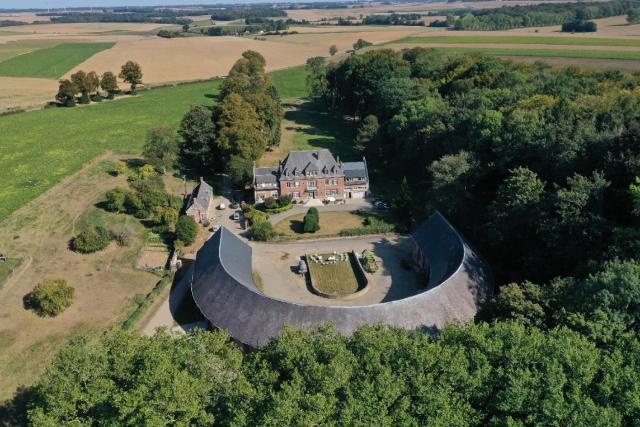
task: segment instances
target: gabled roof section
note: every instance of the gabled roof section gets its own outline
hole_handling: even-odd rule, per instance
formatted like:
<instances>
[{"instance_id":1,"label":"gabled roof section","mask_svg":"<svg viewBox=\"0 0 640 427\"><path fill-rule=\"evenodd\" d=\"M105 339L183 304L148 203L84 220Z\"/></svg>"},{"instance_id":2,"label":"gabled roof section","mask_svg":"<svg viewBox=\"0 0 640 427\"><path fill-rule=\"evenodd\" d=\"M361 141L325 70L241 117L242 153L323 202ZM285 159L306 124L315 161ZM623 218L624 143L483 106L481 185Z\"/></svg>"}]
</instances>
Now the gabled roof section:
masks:
<instances>
[{"instance_id":1,"label":"gabled roof section","mask_svg":"<svg viewBox=\"0 0 640 427\"><path fill-rule=\"evenodd\" d=\"M344 162L343 165L344 174L346 178L364 178L361 180L365 181L368 180L368 173L366 161L363 157L363 160L358 162Z\"/></svg>"},{"instance_id":2,"label":"gabled roof section","mask_svg":"<svg viewBox=\"0 0 640 427\"><path fill-rule=\"evenodd\" d=\"M197 188L194 192L195 195L192 200L191 205L196 205L203 210L206 211L208 210L213 198L213 189L210 185L206 183L202 177L200 179L200 183Z\"/></svg>"},{"instance_id":3,"label":"gabled roof section","mask_svg":"<svg viewBox=\"0 0 640 427\"><path fill-rule=\"evenodd\" d=\"M342 164L335 159L329 150L325 149L317 150L291 151L281 164L281 179L291 179L295 177L300 177L309 176L308 173L311 172L313 177L326 177L343 176Z\"/></svg>"}]
</instances>

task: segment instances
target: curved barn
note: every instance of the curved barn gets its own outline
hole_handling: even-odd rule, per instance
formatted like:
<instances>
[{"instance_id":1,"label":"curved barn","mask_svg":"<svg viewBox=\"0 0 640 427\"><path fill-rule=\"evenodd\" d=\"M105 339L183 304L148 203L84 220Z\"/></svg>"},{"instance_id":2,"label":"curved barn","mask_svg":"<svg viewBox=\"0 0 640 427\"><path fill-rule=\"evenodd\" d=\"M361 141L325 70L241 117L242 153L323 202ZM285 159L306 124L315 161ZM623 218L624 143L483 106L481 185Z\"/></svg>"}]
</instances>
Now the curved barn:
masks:
<instances>
[{"instance_id":1,"label":"curved barn","mask_svg":"<svg viewBox=\"0 0 640 427\"><path fill-rule=\"evenodd\" d=\"M271 298L258 290L252 278L252 248L223 226L209 239L198 253L196 262L188 278L195 303L205 317L213 327L226 329L235 340L252 347L260 347L279 334L285 324L301 329L308 329L315 324L331 321L342 334L349 335L360 326L379 323L407 329L420 328L429 331L434 331L449 323L462 322L473 318L482 302L490 295L493 285L488 267L464 239L446 220L441 214L436 212L416 230L412 236L414 241L414 256L426 273L428 285L425 291L406 298L370 305L337 306L325 305L310 305Z\"/></svg>"}]
</instances>

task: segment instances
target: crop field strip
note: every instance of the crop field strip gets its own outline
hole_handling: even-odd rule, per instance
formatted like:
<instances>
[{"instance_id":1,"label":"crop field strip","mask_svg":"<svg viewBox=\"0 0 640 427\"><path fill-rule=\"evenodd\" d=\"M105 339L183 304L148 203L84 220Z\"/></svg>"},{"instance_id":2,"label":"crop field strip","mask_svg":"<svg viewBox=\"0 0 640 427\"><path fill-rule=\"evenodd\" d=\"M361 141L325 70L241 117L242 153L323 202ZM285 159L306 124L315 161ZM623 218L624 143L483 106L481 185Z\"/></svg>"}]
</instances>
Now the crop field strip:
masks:
<instances>
[{"instance_id":1,"label":"crop field strip","mask_svg":"<svg viewBox=\"0 0 640 427\"><path fill-rule=\"evenodd\" d=\"M95 54L102 51L113 47L115 43L64 43L56 46L37 50L10 58L0 62L0 76L9 77L31 77L56 79L61 77L67 72L77 65L82 63Z\"/></svg>"},{"instance_id":2,"label":"crop field strip","mask_svg":"<svg viewBox=\"0 0 640 427\"><path fill-rule=\"evenodd\" d=\"M540 36L481 36L475 35L445 36L432 36L408 37L388 43L439 44L524 44L547 45L570 46L609 46L640 47L640 40L632 39L608 38L565 37Z\"/></svg>"},{"instance_id":3,"label":"crop field strip","mask_svg":"<svg viewBox=\"0 0 640 427\"><path fill-rule=\"evenodd\" d=\"M494 48L472 47L465 48L449 47L439 47L434 49L447 53L455 54L460 53L479 53L492 56L515 56L538 57L582 58L601 59L634 60L640 60L640 51L610 51L559 49L528 49L506 48Z\"/></svg>"},{"instance_id":4,"label":"crop field strip","mask_svg":"<svg viewBox=\"0 0 640 427\"><path fill-rule=\"evenodd\" d=\"M39 40L40 41L14 42L0 44L0 63L14 57L41 49L55 47L60 42Z\"/></svg>"},{"instance_id":5,"label":"crop field strip","mask_svg":"<svg viewBox=\"0 0 640 427\"><path fill-rule=\"evenodd\" d=\"M48 190L65 177L74 173L89 160L108 150L118 153L138 154L144 144L148 129L155 125L165 125L177 129L180 121L191 105L213 105L218 92L220 79L143 91L136 97L104 102L74 109L54 108L31 112L0 116L0 133L2 141L0 145L0 182L4 183L0 190L0 221L6 218L9 214ZM284 93L297 94L305 87L304 74L295 68L271 73L278 90ZM294 74L298 79L290 79L287 74ZM286 89L281 87L280 82L289 85Z\"/></svg>"}]
</instances>

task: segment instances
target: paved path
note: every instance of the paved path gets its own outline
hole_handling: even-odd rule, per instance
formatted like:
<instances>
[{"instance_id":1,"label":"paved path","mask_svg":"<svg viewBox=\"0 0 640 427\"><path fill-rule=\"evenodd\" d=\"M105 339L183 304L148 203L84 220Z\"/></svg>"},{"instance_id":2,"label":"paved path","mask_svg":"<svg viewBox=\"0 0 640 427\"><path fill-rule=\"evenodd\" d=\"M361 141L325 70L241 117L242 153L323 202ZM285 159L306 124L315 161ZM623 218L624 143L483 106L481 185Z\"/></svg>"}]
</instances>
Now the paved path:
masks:
<instances>
[{"instance_id":1,"label":"paved path","mask_svg":"<svg viewBox=\"0 0 640 427\"><path fill-rule=\"evenodd\" d=\"M156 311L141 331L146 335L150 336L154 334L155 330L159 327L166 327L169 331L174 325L174 318L172 313L179 307L183 300L190 290L189 281L184 279L189 276L187 272L182 278L182 280L171 289L169 297L158 307Z\"/></svg>"}]
</instances>

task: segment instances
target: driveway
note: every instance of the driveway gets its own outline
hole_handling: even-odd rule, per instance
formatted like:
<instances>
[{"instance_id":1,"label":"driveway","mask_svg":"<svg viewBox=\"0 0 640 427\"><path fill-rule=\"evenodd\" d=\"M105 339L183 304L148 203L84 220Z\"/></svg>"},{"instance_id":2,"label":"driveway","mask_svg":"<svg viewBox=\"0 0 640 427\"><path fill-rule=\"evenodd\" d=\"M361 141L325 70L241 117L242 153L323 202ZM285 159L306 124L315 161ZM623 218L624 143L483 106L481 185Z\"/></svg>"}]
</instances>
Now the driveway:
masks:
<instances>
[{"instance_id":1,"label":"driveway","mask_svg":"<svg viewBox=\"0 0 640 427\"><path fill-rule=\"evenodd\" d=\"M419 287L415 273L402 267L402 260L411 258L411 237L390 234L382 236L367 236L352 238L336 238L317 240L306 240L283 243L266 243L250 242L253 249L253 268L260 276L264 285L264 293L274 298L316 305L366 305L400 299L425 290ZM355 251L360 253L366 249L372 250L380 269L375 273L367 275L370 287L367 293L356 299L343 301L326 299L312 293L308 288L304 277L295 273L298 260L305 254L316 254Z\"/></svg>"}]
</instances>

